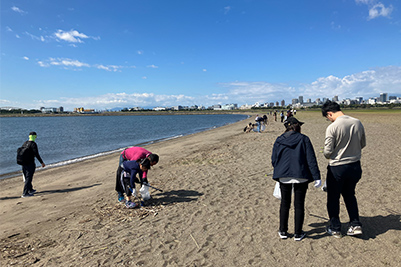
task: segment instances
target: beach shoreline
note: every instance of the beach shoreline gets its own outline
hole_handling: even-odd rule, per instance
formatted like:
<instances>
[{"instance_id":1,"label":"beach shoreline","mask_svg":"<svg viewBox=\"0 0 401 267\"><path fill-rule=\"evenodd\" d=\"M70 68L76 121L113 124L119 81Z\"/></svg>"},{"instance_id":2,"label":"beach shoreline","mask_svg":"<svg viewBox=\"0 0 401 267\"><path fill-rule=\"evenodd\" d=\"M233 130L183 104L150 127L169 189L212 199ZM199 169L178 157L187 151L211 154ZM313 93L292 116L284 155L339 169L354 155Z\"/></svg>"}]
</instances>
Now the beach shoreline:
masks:
<instances>
[{"instance_id":1,"label":"beach shoreline","mask_svg":"<svg viewBox=\"0 0 401 267\"><path fill-rule=\"evenodd\" d=\"M400 114L373 114L355 113L344 112L360 119L364 125L367 133L367 147L363 150L362 161L363 176L357 187L357 196L365 234L360 238L346 237L335 239L323 233L327 219L326 194L310 185L307 193L304 229L308 235L302 242L296 242L291 239L283 241L277 236L279 201L272 196L274 183L268 174L272 172L270 158L272 146L275 140L285 130L281 122L273 122L270 115L266 132L244 134L243 129L246 124L254 121L254 116L243 121L202 132L144 146L149 150L160 155L160 162L149 171L149 182L156 187L161 188L164 192L151 191L153 198L149 206L140 209L128 210L117 201L114 185L119 152L51 169L46 169L35 174L33 183L38 192L34 198L20 198L23 185L21 176L0 180L0 233L1 265L68 266L74 265L91 266L139 265L144 266L291 266L295 256L297 265L314 266L346 265L351 266L375 266L380 265L397 266L401 260L401 242L400 209L397 201L400 191L400 165L401 153L398 119ZM297 112L297 118L305 123L301 131L309 137L314 146L323 181L325 177L327 161L320 152L323 145L325 129L329 123L318 112ZM341 203L341 220L346 228L347 216L345 206ZM385 182L376 176L387 177ZM293 226L290 215L290 234Z\"/></svg>"},{"instance_id":2,"label":"beach shoreline","mask_svg":"<svg viewBox=\"0 0 401 267\"><path fill-rule=\"evenodd\" d=\"M16 128L13 124L25 125L25 127L31 129L35 128L41 137L38 144L40 149L40 153L46 164L46 169L51 168L84 160L88 158L96 157L116 152L130 146L143 146L211 129L246 119L248 115L242 114L222 114L206 115L192 115L170 116L152 116L150 120L154 122L145 129L140 130L133 125L132 131L123 130L111 125L128 123L127 119L134 124L148 123L147 118L143 116L139 117L135 116L126 119L121 116L114 117L114 118L102 116L97 117L61 118L48 117L28 118L23 122L19 122L19 118L10 118L10 120L2 121L2 140L9 140L1 147L0 180L6 178L13 177L21 174L21 166L15 164L15 151L22 141L25 136L20 136L24 128ZM98 133L98 137L93 139L87 138L88 134L84 129L85 127L89 128ZM75 130L75 127L63 127L67 124L82 124L86 125ZM63 136L57 135L57 131L63 132ZM45 125L52 126L48 130ZM163 123L168 120L170 123ZM171 126L177 124L177 127ZM43 170L38 168L37 171ZM56 153L53 151L61 151Z\"/></svg>"}]
</instances>

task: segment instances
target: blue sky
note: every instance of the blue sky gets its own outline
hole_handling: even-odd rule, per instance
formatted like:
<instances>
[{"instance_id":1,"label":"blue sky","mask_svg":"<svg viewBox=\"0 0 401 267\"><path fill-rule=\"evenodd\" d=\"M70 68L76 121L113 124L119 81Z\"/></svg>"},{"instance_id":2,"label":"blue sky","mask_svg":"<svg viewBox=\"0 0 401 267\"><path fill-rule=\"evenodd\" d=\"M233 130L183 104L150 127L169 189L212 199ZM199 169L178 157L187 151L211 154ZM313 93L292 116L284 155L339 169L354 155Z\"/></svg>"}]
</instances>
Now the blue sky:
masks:
<instances>
[{"instance_id":1,"label":"blue sky","mask_svg":"<svg viewBox=\"0 0 401 267\"><path fill-rule=\"evenodd\" d=\"M280 101L284 99L287 103L301 95L306 99L331 98L336 94L341 99L362 96L366 98L379 96L382 92L401 97L401 0L315 0L308 1L216 0L157 0L69 1L39 0L1 0L1 82L0 105L25 108L54 107L62 106L69 111L77 107L104 109L119 107L149 107L182 105L249 104Z\"/></svg>"}]
</instances>

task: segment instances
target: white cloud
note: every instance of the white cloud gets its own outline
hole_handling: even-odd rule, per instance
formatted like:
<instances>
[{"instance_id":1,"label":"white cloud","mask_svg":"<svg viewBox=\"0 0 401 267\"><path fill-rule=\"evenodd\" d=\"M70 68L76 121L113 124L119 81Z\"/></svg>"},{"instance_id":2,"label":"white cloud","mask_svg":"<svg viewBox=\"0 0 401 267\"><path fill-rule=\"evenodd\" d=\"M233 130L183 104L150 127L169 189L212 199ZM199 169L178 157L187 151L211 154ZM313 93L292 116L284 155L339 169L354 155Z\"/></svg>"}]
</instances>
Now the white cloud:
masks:
<instances>
[{"instance_id":1,"label":"white cloud","mask_svg":"<svg viewBox=\"0 0 401 267\"><path fill-rule=\"evenodd\" d=\"M66 69L70 69L75 70L78 68L86 67L87 68L95 68L112 72L120 72L124 68L137 68L134 66L121 66L115 65L93 64L89 64L75 59L63 58L50 58L47 60L41 60L37 62L39 66L43 67L60 66L61 66Z\"/></svg>"},{"instance_id":2,"label":"white cloud","mask_svg":"<svg viewBox=\"0 0 401 267\"><path fill-rule=\"evenodd\" d=\"M389 18L393 10L393 9L392 5L386 8L383 4L379 2L379 3L374 5L369 11L369 19L373 19L381 16Z\"/></svg>"},{"instance_id":3,"label":"white cloud","mask_svg":"<svg viewBox=\"0 0 401 267\"><path fill-rule=\"evenodd\" d=\"M13 32L13 31L10 27L6 26L6 31L9 32Z\"/></svg>"},{"instance_id":4,"label":"white cloud","mask_svg":"<svg viewBox=\"0 0 401 267\"><path fill-rule=\"evenodd\" d=\"M74 60L66 58L50 58L49 60L45 61L38 61L39 66L43 67L58 66L62 66L68 68L73 68L73 69L77 68L86 67L90 67L90 65L86 63L78 61L79 60Z\"/></svg>"},{"instance_id":5,"label":"white cloud","mask_svg":"<svg viewBox=\"0 0 401 267\"><path fill-rule=\"evenodd\" d=\"M225 8L224 6L224 14L228 14L229 11L230 13L231 7L230 6L226 6Z\"/></svg>"},{"instance_id":6,"label":"white cloud","mask_svg":"<svg viewBox=\"0 0 401 267\"><path fill-rule=\"evenodd\" d=\"M86 63L81 62L77 60L67 59L51 59L50 65L62 66L71 67L90 67L90 65Z\"/></svg>"},{"instance_id":7,"label":"white cloud","mask_svg":"<svg viewBox=\"0 0 401 267\"><path fill-rule=\"evenodd\" d=\"M75 30L65 31L59 29L54 35L55 35L56 39L61 40L68 42L75 43L83 43L82 39L86 39L90 38L96 40L100 39L99 37L95 37L87 36L86 34L82 33L79 32Z\"/></svg>"},{"instance_id":8,"label":"white cloud","mask_svg":"<svg viewBox=\"0 0 401 267\"><path fill-rule=\"evenodd\" d=\"M155 68L155 69L159 67L157 66L156 66L152 64L153 65L149 65L146 67L151 68Z\"/></svg>"},{"instance_id":9,"label":"white cloud","mask_svg":"<svg viewBox=\"0 0 401 267\"><path fill-rule=\"evenodd\" d=\"M383 3L376 1L378 0L355 0L356 3L359 3L367 5L369 8L369 13L368 20L374 19L381 16L383 17L390 18L390 16L393 10L393 6L391 5L390 4L387 8Z\"/></svg>"},{"instance_id":10,"label":"white cloud","mask_svg":"<svg viewBox=\"0 0 401 267\"><path fill-rule=\"evenodd\" d=\"M400 95L401 89L401 66L388 66L349 75L342 77L337 77L333 75L319 78L309 84L300 84L295 87L287 84L274 84L266 82L241 82L223 83L220 85L228 89L225 94L208 96L211 99L224 99L226 95L231 102L247 103L262 102L274 102L283 99L288 101L299 96L304 96L304 99L309 98L313 99L326 97L331 98L337 94L341 99L348 98L353 99L358 96L366 98L374 96L379 96L380 93L385 92L395 95Z\"/></svg>"},{"instance_id":11,"label":"white cloud","mask_svg":"<svg viewBox=\"0 0 401 267\"><path fill-rule=\"evenodd\" d=\"M143 51L142 50L138 50L137 53L137 54L142 55L143 53Z\"/></svg>"},{"instance_id":12,"label":"white cloud","mask_svg":"<svg viewBox=\"0 0 401 267\"><path fill-rule=\"evenodd\" d=\"M55 100L43 100L32 103L27 103L23 108L37 108L41 106L62 106L69 110L73 110L74 107L83 106L87 108L106 109L117 107L130 107L139 106L144 107L167 106L200 104L205 105L236 103L240 105L245 104L253 104L257 102L263 103L280 101L284 99L287 104L293 99L303 95L304 99L311 98L313 102L318 98L331 98L336 94L341 99L349 98L354 99L359 96L366 98L378 96L382 93L385 92L391 95L401 96L401 66L387 66L364 71L340 77L333 75L317 78L316 80L306 84L291 85L284 83L271 83L264 81L255 82L243 81L237 81L217 84L220 88L218 93L199 95L194 96L181 94L165 94L143 93L139 92L133 93L113 93L80 98L62 98ZM51 59L45 62L38 62L39 65L48 67L57 65L66 68L91 67L89 64L69 59ZM20 104L15 104L11 103L15 106L20 106Z\"/></svg>"},{"instance_id":13,"label":"white cloud","mask_svg":"<svg viewBox=\"0 0 401 267\"><path fill-rule=\"evenodd\" d=\"M390 94L395 94L401 92L401 67L393 66L389 66L366 71L365 71L340 78L333 76L323 77L310 84L304 86L300 88L302 93L312 98L323 97L331 97L338 94L341 98L350 98L352 99L358 96L368 97L377 96L383 92L387 92Z\"/></svg>"},{"instance_id":14,"label":"white cloud","mask_svg":"<svg viewBox=\"0 0 401 267\"><path fill-rule=\"evenodd\" d=\"M86 108L103 109L110 109L116 107L129 107L140 106L144 107L149 106L171 106L194 101L194 97L182 95L158 95L151 93L134 93L130 94L124 93L111 93L97 96L78 98L61 98L58 100L44 100L36 101L35 106L62 106L68 110L73 110L73 108L82 106Z\"/></svg>"},{"instance_id":15,"label":"white cloud","mask_svg":"<svg viewBox=\"0 0 401 267\"><path fill-rule=\"evenodd\" d=\"M372 3L376 0L355 0L356 3L368 4L367 5Z\"/></svg>"},{"instance_id":16,"label":"white cloud","mask_svg":"<svg viewBox=\"0 0 401 267\"><path fill-rule=\"evenodd\" d=\"M12 10L22 15L24 15L28 13L15 6L14 6L10 8L12 9Z\"/></svg>"},{"instance_id":17,"label":"white cloud","mask_svg":"<svg viewBox=\"0 0 401 267\"><path fill-rule=\"evenodd\" d=\"M29 57L25 56L22 58L25 60L29 60Z\"/></svg>"},{"instance_id":18,"label":"white cloud","mask_svg":"<svg viewBox=\"0 0 401 267\"><path fill-rule=\"evenodd\" d=\"M45 42L45 37L41 36L39 36L39 37L28 32L26 32L24 33L33 39L33 40L37 40L43 42Z\"/></svg>"},{"instance_id":19,"label":"white cloud","mask_svg":"<svg viewBox=\"0 0 401 267\"><path fill-rule=\"evenodd\" d=\"M204 69L201 71L206 72L207 72L207 69Z\"/></svg>"},{"instance_id":20,"label":"white cloud","mask_svg":"<svg viewBox=\"0 0 401 267\"><path fill-rule=\"evenodd\" d=\"M121 66L111 65L106 66L102 65L97 65L95 66L99 69L102 69L108 71L116 72L121 71L119 70L124 67Z\"/></svg>"}]
</instances>

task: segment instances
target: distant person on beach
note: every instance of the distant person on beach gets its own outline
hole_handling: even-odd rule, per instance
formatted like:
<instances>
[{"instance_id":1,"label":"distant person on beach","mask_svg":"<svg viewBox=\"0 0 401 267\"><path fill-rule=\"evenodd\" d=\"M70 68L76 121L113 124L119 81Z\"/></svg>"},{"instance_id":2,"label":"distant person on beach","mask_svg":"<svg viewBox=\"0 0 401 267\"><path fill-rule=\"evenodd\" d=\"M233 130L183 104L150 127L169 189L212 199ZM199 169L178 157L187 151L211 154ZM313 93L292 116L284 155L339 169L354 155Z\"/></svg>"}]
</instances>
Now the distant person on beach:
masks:
<instances>
[{"instance_id":1,"label":"distant person on beach","mask_svg":"<svg viewBox=\"0 0 401 267\"><path fill-rule=\"evenodd\" d=\"M145 200L142 191L144 187L148 184L147 178L143 178L143 173L148 171L151 167L151 164L149 158L146 158L141 160L135 161L124 161L122 164L122 169L119 179L116 184L116 190L118 194L123 196L123 198L120 202L125 202L125 206L128 208L134 208L139 205L133 200L133 197L136 197L137 195L135 187L135 183L141 184L141 189L140 191L143 199ZM125 200L124 198L125 193Z\"/></svg>"},{"instance_id":2,"label":"distant person on beach","mask_svg":"<svg viewBox=\"0 0 401 267\"><path fill-rule=\"evenodd\" d=\"M284 119L284 114L282 110L280 113L281 121L282 124Z\"/></svg>"},{"instance_id":3,"label":"distant person on beach","mask_svg":"<svg viewBox=\"0 0 401 267\"><path fill-rule=\"evenodd\" d=\"M254 125L251 123L250 123L244 128L244 132L247 133L251 132L254 128Z\"/></svg>"},{"instance_id":4,"label":"distant person on beach","mask_svg":"<svg viewBox=\"0 0 401 267\"><path fill-rule=\"evenodd\" d=\"M277 113L275 110L273 114L274 118L274 121L277 121Z\"/></svg>"},{"instance_id":5,"label":"distant person on beach","mask_svg":"<svg viewBox=\"0 0 401 267\"><path fill-rule=\"evenodd\" d=\"M268 119L267 115L263 115L263 123L266 127L267 126L268 120Z\"/></svg>"},{"instance_id":6,"label":"distant person on beach","mask_svg":"<svg viewBox=\"0 0 401 267\"><path fill-rule=\"evenodd\" d=\"M22 198L34 196L34 193L37 191L33 187L32 183L33 177L36 169L35 160L35 156L41 164L42 168L46 166L39 154L38 149L36 142L37 134L36 132L29 132L29 140L25 142L22 146L25 150L23 158L25 159L21 162L24 182L24 186L23 191Z\"/></svg>"},{"instance_id":7,"label":"distant person on beach","mask_svg":"<svg viewBox=\"0 0 401 267\"><path fill-rule=\"evenodd\" d=\"M341 238L341 223L339 218L340 206L339 201L342 194L350 220L347 235L362 235L362 225L359 219L359 214L357 200L355 196L355 188L362 175L361 163L360 163L362 148L366 147L366 140L364 128L361 122L357 119L344 114L341 110L339 104L331 101L326 101L322 107L322 115L332 122L326 129L324 148L323 152L325 157L330 160L327 169L327 176L326 180L327 186L327 208L330 221L326 229L327 233L337 238Z\"/></svg>"},{"instance_id":8,"label":"distant person on beach","mask_svg":"<svg viewBox=\"0 0 401 267\"><path fill-rule=\"evenodd\" d=\"M257 126L257 127L256 131L259 133L260 133L261 127L261 121L264 119L261 117L258 116L260 115L256 115L255 121Z\"/></svg>"},{"instance_id":9,"label":"distant person on beach","mask_svg":"<svg viewBox=\"0 0 401 267\"><path fill-rule=\"evenodd\" d=\"M123 162L128 161L135 161L142 160L146 158L148 158L150 162L150 165L153 166L157 164L159 160L159 156L141 147L135 147L135 146L126 149L122 151L121 155L120 153L119 165L116 176L116 189L117 193L122 191L117 190L121 173L122 169L122 166ZM123 195L119 193L118 198L119 202L124 200L124 196ZM141 178L146 179L147 179L147 170L142 172L143 177Z\"/></svg>"},{"instance_id":10,"label":"distant person on beach","mask_svg":"<svg viewBox=\"0 0 401 267\"><path fill-rule=\"evenodd\" d=\"M290 117L285 121L284 125L286 129L284 133L276 139L273 148L271 159L272 164L274 168L273 175L273 179L280 183L281 200L280 209L280 224L278 233L280 238L284 239L288 239L288 226L289 212L291 204L292 189L294 192L294 206L295 218L294 241L301 241L307 234L302 230L303 226L305 210L304 210L305 198L309 183L314 182L314 187L319 187L321 184L320 172L312 144L309 138L305 135L301 133L301 125L305 123L298 121L295 117Z\"/></svg>"}]
</instances>

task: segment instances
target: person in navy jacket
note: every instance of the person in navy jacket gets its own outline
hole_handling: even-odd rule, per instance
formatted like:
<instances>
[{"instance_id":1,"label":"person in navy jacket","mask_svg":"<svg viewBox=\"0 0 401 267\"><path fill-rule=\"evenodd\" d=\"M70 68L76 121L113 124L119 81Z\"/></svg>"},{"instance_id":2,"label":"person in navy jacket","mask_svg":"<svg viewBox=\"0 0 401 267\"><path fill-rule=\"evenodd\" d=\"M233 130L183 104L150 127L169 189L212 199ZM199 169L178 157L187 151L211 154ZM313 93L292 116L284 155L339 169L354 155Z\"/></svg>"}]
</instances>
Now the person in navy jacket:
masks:
<instances>
[{"instance_id":1,"label":"person in navy jacket","mask_svg":"<svg viewBox=\"0 0 401 267\"><path fill-rule=\"evenodd\" d=\"M280 238L284 239L288 238L288 224L289 212L291 201L292 190L294 191L295 221L294 238L297 242L301 240L307 235L302 229L304 218L304 206L306 193L309 182L314 182L314 187L319 187L321 184L320 172L313 147L309 137L301 133L301 125L304 124L292 116L288 118L284 123L286 129L284 133L276 139L273 148L271 159L272 164L274 168L273 179L280 183L281 198L280 213L280 221L279 234Z\"/></svg>"},{"instance_id":2,"label":"person in navy jacket","mask_svg":"<svg viewBox=\"0 0 401 267\"><path fill-rule=\"evenodd\" d=\"M131 199L132 195L136 198L135 183L143 184L148 184L147 178L143 178L143 172L148 171L151 167L150 161L147 157L146 159L135 161L125 161L122 165L123 171L121 174L119 183L116 186L116 190L118 190L118 193L121 194L125 193L125 204L127 208L134 208L138 205Z\"/></svg>"}]
</instances>

